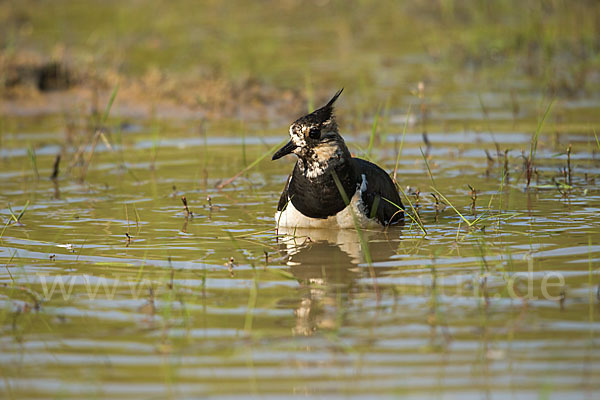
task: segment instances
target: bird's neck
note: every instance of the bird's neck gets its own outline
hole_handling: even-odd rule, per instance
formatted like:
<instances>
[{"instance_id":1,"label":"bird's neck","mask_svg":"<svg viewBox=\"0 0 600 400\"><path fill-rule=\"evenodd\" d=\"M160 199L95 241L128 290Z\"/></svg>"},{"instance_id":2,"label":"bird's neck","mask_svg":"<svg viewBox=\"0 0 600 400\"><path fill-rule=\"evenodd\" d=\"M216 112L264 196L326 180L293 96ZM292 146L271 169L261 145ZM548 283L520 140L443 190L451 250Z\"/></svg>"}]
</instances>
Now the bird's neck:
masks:
<instances>
[{"instance_id":1,"label":"bird's neck","mask_svg":"<svg viewBox=\"0 0 600 400\"><path fill-rule=\"evenodd\" d=\"M298 168L306 178L312 180L319 179L324 175L331 175L331 171L335 171L339 173L344 173L346 168L351 167L351 156L343 140L341 141L334 141L322 144L317 147L307 150L307 152L301 156L297 163Z\"/></svg>"}]
</instances>

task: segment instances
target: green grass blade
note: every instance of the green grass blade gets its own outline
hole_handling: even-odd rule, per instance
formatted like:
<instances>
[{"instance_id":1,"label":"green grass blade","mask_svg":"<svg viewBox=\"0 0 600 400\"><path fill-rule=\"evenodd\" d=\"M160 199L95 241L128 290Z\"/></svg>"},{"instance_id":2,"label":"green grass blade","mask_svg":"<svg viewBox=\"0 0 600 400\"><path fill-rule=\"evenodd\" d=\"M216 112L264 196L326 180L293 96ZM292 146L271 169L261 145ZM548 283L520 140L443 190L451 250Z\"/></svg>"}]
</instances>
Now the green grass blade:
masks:
<instances>
[{"instance_id":1,"label":"green grass blade","mask_svg":"<svg viewBox=\"0 0 600 400\"><path fill-rule=\"evenodd\" d=\"M372 219L375 218L379 205L381 197L380 196L376 196L373 203L372 208L371 206L370 217L368 217Z\"/></svg>"},{"instance_id":2,"label":"green grass blade","mask_svg":"<svg viewBox=\"0 0 600 400\"><path fill-rule=\"evenodd\" d=\"M425 162L429 176L434 187L436 186L435 183L430 167L426 157L422 150L422 148L420 148L420 151Z\"/></svg>"},{"instance_id":3,"label":"green grass blade","mask_svg":"<svg viewBox=\"0 0 600 400\"><path fill-rule=\"evenodd\" d=\"M232 182L244 173L256 166L259 163L266 157L271 154L280 147L288 141L285 140L275 145L270 148L246 167L237 173L232 177L221 183L217 187L219 190L226 186Z\"/></svg>"},{"instance_id":4,"label":"green grass blade","mask_svg":"<svg viewBox=\"0 0 600 400\"><path fill-rule=\"evenodd\" d=\"M18 219L15 214L10 205L9 203L7 206L7 207L11 215L11 217L15 222L16 224L18 221Z\"/></svg>"},{"instance_id":5,"label":"green grass blade","mask_svg":"<svg viewBox=\"0 0 600 400\"><path fill-rule=\"evenodd\" d=\"M114 101L118 92L119 87L118 83L114 88L108 103L106 107L102 118L101 123L104 124L108 118L111 109Z\"/></svg>"},{"instance_id":6,"label":"green grass blade","mask_svg":"<svg viewBox=\"0 0 600 400\"><path fill-rule=\"evenodd\" d=\"M39 179L39 174L37 166L37 156L35 152L35 148L30 144L28 145L27 151L32 167L32 168L37 179Z\"/></svg>"},{"instance_id":7,"label":"green grass blade","mask_svg":"<svg viewBox=\"0 0 600 400\"><path fill-rule=\"evenodd\" d=\"M411 104L409 104L409 105L403 129L401 141L399 146L395 164L393 176L393 180L394 182L398 181L396 179L399 162L401 155L406 134L411 110Z\"/></svg>"},{"instance_id":8,"label":"green grass blade","mask_svg":"<svg viewBox=\"0 0 600 400\"><path fill-rule=\"evenodd\" d=\"M530 150L530 154L529 159L533 166L533 161L536 155L539 133L540 133L549 114L555 102L555 99L552 99L548 105L541 120L539 121L535 132L531 140Z\"/></svg>"},{"instance_id":9,"label":"green grass blade","mask_svg":"<svg viewBox=\"0 0 600 400\"><path fill-rule=\"evenodd\" d=\"M23 209L17 218L17 222L19 222L21 218L22 218L26 211L29 205L29 200L28 200L25 205Z\"/></svg>"},{"instance_id":10,"label":"green grass blade","mask_svg":"<svg viewBox=\"0 0 600 400\"><path fill-rule=\"evenodd\" d=\"M425 237L426 234L427 236L427 232L421 219L413 205L411 200L410 199L406 194L402 188L398 185L398 188L411 208L411 209L413 213L416 217L416 219L410 214L406 212L404 212L413 222L417 224L422 231ZM383 199L386 200L386 201L400 209L402 208L400 206L385 198Z\"/></svg>"},{"instance_id":11,"label":"green grass blade","mask_svg":"<svg viewBox=\"0 0 600 400\"><path fill-rule=\"evenodd\" d=\"M1 240L7 228L10 224L10 219L9 219L4 226L2 232L0 232L0 240Z\"/></svg>"},{"instance_id":12,"label":"green grass blade","mask_svg":"<svg viewBox=\"0 0 600 400\"><path fill-rule=\"evenodd\" d=\"M375 114L372 126L371 133L367 150L367 153L370 159L372 153L372 149L374 144L374 140L376 135L379 118L380 117L381 105L379 105L376 114Z\"/></svg>"},{"instance_id":13,"label":"green grass blade","mask_svg":"<svg viewBox=\"0 0 600 400\"><path fill-rule=\"evenodd\" d=\"M12 218L15 222L16 223L18 223L23 216L26 211L30 203L28 199L23 209L18 216L16 216L9 203L8 205L8 209L10 213Z\"/></svg>"},{"instance_id":14,"label":"green grass blade","mask_svg":"<svg viewBox=\"0 0 600 400\"><path fill-rule=\"evenodd\" d=\"M470 227L474 224L473 223L468 221L445 196L434 187L431 187L432 191L433 190L456 212L466 224Z\"/></svg>"}]
</instances>

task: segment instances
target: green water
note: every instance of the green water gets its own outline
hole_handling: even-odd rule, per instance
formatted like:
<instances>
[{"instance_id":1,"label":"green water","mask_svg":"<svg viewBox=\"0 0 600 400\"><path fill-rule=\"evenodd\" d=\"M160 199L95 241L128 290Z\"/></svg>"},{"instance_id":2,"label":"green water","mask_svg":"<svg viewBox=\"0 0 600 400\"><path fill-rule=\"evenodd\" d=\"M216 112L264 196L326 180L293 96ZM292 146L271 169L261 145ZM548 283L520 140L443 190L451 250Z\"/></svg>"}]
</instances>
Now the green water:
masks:
<instances>
[{"instance_id":1,"label":"green water","mask_svg":"<svg viewBox=\"0 0 600 400\"><path fill-rule=\"evenodd\" d=\"M199 134L194 120L163 127L156 143L153 124L139 120L111 133L112 151L100 140L83 183L78 180L82 167L63 161L57 182L50 180L54 158L65 138L55 119L9 119L2 137L1 209L3 232L1 246L1 387L7 398L170 398L242 394L262 397L302 395L370 397L374 395L419 398L527 398L550 397L593 398L600 374L598 294L600 249L598 239L599 207L597 147L593 135L567 132L541 136L536 160L540 187L524 190L521 155L513 149L508 155L509 177L502 180L503 160L488 163L484 148L496 158L494 139L503 148L528 148L532 132L429 132L429 162L436 187L468 221L473 221L469 184L477 190L475 214L486 216L471 228L448 206L436 216L432 185L421 152L426 150L417 126L408 127L400 160L399 180L414 204L416 187L421 191L418 204L427 235L412 223L383 232L364 232L372 262L368 263L356 231L297 231L295 239L274 230L273 212L293 160L264 161L220 191L215 186L243 169L245 158L252 161L285 138L285 125L274 131L250 128L243 136L208 126ZM391 172L403 126L389 123L385 143L375 146L372 157ZM571 188L557 189L552 180L561 184L567 144L573 145ZM366 148L369 131L346 134L350 149ZM18 225L12 222L9 206L16 215L30 202ZM36 149L37 180L27 148ZM185 195L193 217L186 218L180 196Z\"/></svg>"},{"instance_id":2,"label":"green water","mask_svg":"<svg viewBox=\"0 0 600 400\"><path fill-rule=\"evenodd\" d=\"M437 1L193 2L188 0L135 2L41 1L0 2L0 394L6 399L87 398L114 399L249 398L595 399L600 388L600 145L592 132L600 133L599 25L600 8L594 1ZM276 231L273 217L280 194L294 161L290 156L272 163L270 150L286 140L289 123L342 88L346 89L336 104L342 134L355 156L367 157L373 119L378 120L370 158L391 174L398 160L397 178L410 216L404 226L377 231ZM73 97L35 92L22 109L22 93L5 87L3 68L28 50L69 64L82 80ZM94 105L101 111L117 83L121 85L102 136L95 136ZM527 188L524 160L533 153L535 171ZM533 151L532 139L549 104L550 110ZM56 154L62 154L57 180L51 180ZM219 84L186 88L192 82L213 79ZM203 107L216 108L222 118L214 118ZM128 102L143 106L142 118ZM181 197L186 197L191 215L185 213ZM49 108L63 112L39 115Z\"/></svg>"}]
</instances>

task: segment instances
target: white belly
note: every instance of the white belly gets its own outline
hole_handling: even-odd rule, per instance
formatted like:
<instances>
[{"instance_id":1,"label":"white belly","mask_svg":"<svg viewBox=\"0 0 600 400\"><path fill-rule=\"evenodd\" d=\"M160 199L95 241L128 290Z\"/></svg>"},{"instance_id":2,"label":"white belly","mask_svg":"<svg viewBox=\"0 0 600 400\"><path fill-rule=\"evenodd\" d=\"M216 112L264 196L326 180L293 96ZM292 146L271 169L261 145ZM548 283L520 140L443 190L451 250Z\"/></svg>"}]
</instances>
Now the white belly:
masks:
<instances>
[{"instance_id":1,"label":"white belly","mask_svg":"<svg viewBox=\"0 0 600 400\"><path fill-rule=\"evenodd\" d=\"M304 215L294 207L291 201L288 201L287 207L281 212L276 212L275 217L277 226L293 228L318 228L325 229L354 228L355 224L354 217L359 227L363 228L379 226L379 224L373 219L368 218L365 212L365 208L362 201L360 188L354 194L348 206L338 213L325 219L315 218L311 218Z\"/></svg>"}]
</instances>

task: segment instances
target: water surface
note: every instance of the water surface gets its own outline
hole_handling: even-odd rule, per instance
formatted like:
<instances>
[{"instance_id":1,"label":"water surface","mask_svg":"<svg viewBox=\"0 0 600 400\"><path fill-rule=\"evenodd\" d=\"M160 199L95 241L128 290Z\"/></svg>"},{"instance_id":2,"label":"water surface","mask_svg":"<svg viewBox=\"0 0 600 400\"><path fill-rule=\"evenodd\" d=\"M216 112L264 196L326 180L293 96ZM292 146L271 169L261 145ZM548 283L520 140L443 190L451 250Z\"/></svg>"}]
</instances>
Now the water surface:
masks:
<instances>
[{"instance_id":1,"label":"water surface","mask_svg":"<svg viewBox=\"0 0 600 400\"><path fill-rule=\"evenodd\" d=\"M200 134L195 121L180 122L155 133L152 121L131 121L137 129L121 131L111 123L110 149L100 140L84 180L80 180L91 147L85 147L79 160L60 126L46 130L43 122L22 119L9 125L2 138L0 212L2 219L0 290L0 386L8 398L150 398L249 395L264 398L286 396L452 398L594 398L600 377L599 327L600 196L596 179L600 168L594 136L580 130L541 135L536 160L538 175L526 190L521 151L528 153L532 132L524 122L506 130L429 131L427 149L418 123L409 126L399 161L398 180L422 218L427 235L413 222L383 231L275 231L273 216L278 198L293 162L291 157L272 163L268 157L222 189L217 187L285 138L286 127ZM404 121L401 115L390 118L370 157L389 171L393 171ZM370 132L361 129L345 134L351 151L364 156ZM50 180L55 154L64 152L58 180ZM571 144L571 184L561 170L567 166L566 148ZM436 211L433 186L448 199ZM193 216L186 217L180 196L185 195ZM477 190L476 208L472 210L470 185ZM421 152L427 153L433 181L429 175ZM504 150L508 148L508 174L504 175ZM450 205L471 222L483 215L471 228ZM437 117L443 120L466 117L454 114ZM28 205L18 224L13 220Z\"/></svg>"}]
</instances>

